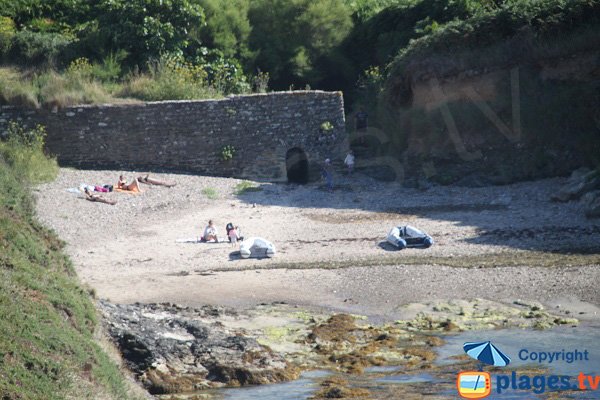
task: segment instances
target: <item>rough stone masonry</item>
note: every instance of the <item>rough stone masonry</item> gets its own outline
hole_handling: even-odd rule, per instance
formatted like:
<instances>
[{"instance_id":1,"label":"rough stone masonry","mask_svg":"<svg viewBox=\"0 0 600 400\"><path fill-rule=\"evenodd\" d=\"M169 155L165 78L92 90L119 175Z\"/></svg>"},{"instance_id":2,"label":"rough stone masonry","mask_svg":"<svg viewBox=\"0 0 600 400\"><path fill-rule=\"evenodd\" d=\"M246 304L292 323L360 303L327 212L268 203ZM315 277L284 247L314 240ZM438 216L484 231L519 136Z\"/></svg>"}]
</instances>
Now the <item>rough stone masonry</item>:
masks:
<instances>
[{"instance_id":1,"label":"rough stone masonry","mask_svg":"<svg viewBox=\"0 0 600 400\"><path fill-rule=\"evenodd\" d=\"M61 165L82 168L110 168L191 172L205 175L238 177L274 181L285 181L290 168L300 168L310 181L318 176L319 166L325 158L340 158L347 147L343 98L341 92L305 91L295 91L227 97L221 100L175 101L102 105L84 105L51 110L33 110L4 105L0 110L0 134L5 133L9 121L16 120L29 128L39 123L47 128L47 150L56 156ZM232 159L224 155L228 146L234 149Z\"/></svg>"}]
</instances>

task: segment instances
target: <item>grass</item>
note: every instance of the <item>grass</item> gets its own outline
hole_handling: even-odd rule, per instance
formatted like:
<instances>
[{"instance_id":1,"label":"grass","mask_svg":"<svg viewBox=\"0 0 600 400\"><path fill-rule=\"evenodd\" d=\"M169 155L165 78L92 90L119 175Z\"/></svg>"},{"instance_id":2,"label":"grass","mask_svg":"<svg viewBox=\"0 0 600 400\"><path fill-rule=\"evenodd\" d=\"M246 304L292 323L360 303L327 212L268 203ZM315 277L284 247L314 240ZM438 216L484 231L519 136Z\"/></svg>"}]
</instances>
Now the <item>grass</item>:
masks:
<instances>
[{"instance_id":1,"label":"grass","mask_svg":"<svg viewBox=\"0 0 600 400\"><path fill-rule=\"evenodd\" d=\"M58 108L82 104L120 103L136 101L183 100L223 98L223 94L205 82L195 71L167 63L159 63L146 73L130 75L119 81L101 81L92 74L93 66L82 68L80 62L79 66L71 67L61 72L52 70L38 71L21 70L11 67L0 67L0 103L31 108Z\"/></svg>"},{"instance_id":2,"label":"grass","mask_svg":"<svg viewBox=\"0 0 600 400\"><path fill-rule=\"evenodd\" d=\"M253 192L257 192L262 191L262 188L258 186L252 182L248 181L242 181L235 186L234 190L234 194L240 196L238 195L243 195L247 193Z\"/></svg>"},{"instance_id":3,"label":"grass","mask_svg":"<svg viewBox=\"0 0 600 400\"><path fill-rule=\"evenodd\" d=\"M56 174L56 162L45 158L39 149L26 148L14 141L1 143L2 152L0 173L0 284L0 391L3 399L63 399L67 398L88 399L100 398L113 399L132 399L126 382L117 366L93 339L98 325L96 310L88 292L79 284L71 262L62 251L64 244L56 235L39 224L35 219L33 202L28 186L32 182L26 177L33 176L38 180L50 178ZM25 160L11 153L27 153L31 156ZM47 174L38 174L47 168Z\"/></svg>"},{"instance_id":4,"label":"grass","mask_svg":"<svg viewBox=\"0 0 600 400\"><path fill-rule=\"evenodd\" d=\"M37 90L32 81L23 77L17 70L10 68L0 68L0 104L9 104L17 106L21 106L31 108L38 108L39 104Z\"/></svg>"},{"instance_id":5,"label":"grass","mask_svg":"<svg viewBox=\"0 0 600 400\"><path fill-rule=\"evenodd\" d=\"M199 69L191 66L182 66L166 61L155 64L146 74L136 74L131 76L123 82L122 86L116 93L118 97L130 97L146 101L173 100L185 100L215 98L219 98L223 96L218 91L206 84L203 75Z\"/></svg>"},{"instance_id":6,"label":"grass","mask_svg":"<svg viewBox=\"0 0 600 400\"><path fill-rule=\"evenodd\" d=\"M207 188L202 189L201 193L209 199L211 200L215 200L219 198L219 196L217 190L211 187L207 187Z\"/></svg>"}]
</instances>

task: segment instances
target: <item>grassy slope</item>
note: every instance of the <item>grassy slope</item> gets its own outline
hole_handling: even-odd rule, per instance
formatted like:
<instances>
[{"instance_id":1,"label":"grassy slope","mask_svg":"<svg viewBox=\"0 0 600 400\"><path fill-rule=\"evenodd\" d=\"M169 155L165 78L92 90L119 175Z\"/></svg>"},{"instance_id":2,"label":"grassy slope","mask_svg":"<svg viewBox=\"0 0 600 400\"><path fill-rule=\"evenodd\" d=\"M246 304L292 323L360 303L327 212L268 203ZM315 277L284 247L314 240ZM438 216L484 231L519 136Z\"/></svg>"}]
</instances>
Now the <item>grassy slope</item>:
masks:
<instances>
[{"instance_id":1,"label":"grassy slope","mask_svg":"<svg viewBox=\"0 0 600 400\"><path fill-rule=\"evenodd\" d=\"M94 335L98 322L95 308L88 292L80 286L69 259L62 252L63 243L51 232L43 227L35 220L33 201L24 176L31 175L30 170L44 169L56 172L56 163L35 156L29 166L16 169L6 162L10 154L22 151L0 142L0 399L60 399L77 398L127 399L131 397L124 379L118 368L95 342Z\"/></svg>"}]
</instances>

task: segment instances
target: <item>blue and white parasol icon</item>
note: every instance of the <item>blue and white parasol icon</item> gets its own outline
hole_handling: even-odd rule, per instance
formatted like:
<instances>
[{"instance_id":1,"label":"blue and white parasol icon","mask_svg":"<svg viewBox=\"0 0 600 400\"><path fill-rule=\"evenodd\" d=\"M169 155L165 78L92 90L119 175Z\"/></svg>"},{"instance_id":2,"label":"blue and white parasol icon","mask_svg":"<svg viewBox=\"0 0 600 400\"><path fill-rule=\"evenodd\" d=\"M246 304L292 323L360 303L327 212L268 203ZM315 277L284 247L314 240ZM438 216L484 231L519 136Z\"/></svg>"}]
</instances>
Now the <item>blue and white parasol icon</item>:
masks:
<instances>
[{"instance_id":1,"label":"blue and white parasol icon","mask_svg":"<svg viewBox=\"0 0 600 400\"><path fill-rule=\"evenodd\" d=\"M464 343L463 348L466 353L471 357L481 362L482 363L494 366L505 366L510 363L511 359L500 351L500 350L489 341L484 342L470 342Z\"/></svg>"}]
</instances>

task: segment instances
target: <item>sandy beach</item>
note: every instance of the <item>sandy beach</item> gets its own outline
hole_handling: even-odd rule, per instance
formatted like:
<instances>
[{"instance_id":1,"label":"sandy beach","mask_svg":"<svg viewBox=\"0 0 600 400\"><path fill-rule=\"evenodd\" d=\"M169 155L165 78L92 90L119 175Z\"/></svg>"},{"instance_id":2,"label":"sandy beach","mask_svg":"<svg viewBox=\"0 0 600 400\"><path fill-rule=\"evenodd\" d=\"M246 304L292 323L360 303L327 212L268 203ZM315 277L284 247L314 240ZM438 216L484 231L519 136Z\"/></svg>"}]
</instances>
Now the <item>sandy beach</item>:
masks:
<instances>
[{"instance_id":1,"label":"sandy beach","mask_svg":"<svg viewBox=\"0 0 600 400\"><path fill-rule=\"evenodd\" d=\"M585 219L580 202L554 203L549 198L566 180L562 178L481 188L435 186L427 190L407 189L396 183L379 182L362 175L336 175L336 190L329 194L320 182L303 186L283 184L253 183L257 191L237 194L241 180L176 174L151 174L153 178L178 183L174 188L144 185L141 194L109 193L105 197L118 201L115 206L85 201L83 196L67 191L84 183L94 185L115 184L121 173L130 179L143 173L128 171L100 171L61 169L58 179L35 188L38 216L63 239L81 280L95 290L98 297L115 303L170 302L194 306L210 304L247 308L262 303L281 302L368 315L383 319L400 318L403 304L444 299L483 298L509 302L519 299L538 301L559 310L578 313L580 318L599 316L600 294L600 221ZM274 259L242 259L228 243L193 243L212 218L223 237L228 221L240 226L243 236L261 236L273 242L279 252ZM431 234L436 242L432 248L394 251L383 242L391 226L411 224Z\"/></svg>"}]
</instances>

